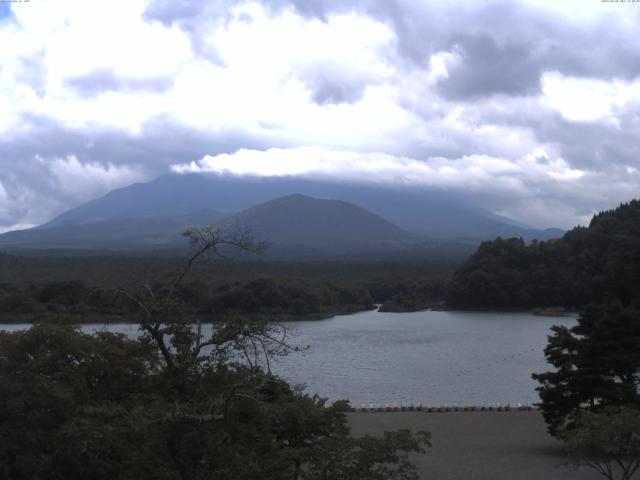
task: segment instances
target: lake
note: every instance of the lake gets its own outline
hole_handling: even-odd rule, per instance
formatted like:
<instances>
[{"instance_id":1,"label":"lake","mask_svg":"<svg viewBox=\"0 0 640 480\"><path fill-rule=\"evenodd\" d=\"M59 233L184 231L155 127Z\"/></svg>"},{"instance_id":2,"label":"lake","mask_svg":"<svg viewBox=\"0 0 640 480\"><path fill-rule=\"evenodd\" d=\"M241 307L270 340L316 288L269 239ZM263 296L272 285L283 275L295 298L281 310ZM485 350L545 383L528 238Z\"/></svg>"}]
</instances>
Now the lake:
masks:
<instances>
[{"instance_id":1,"label":"lake","mask_svg":"<svg viewBox=\"0 0 640 480\"><path fill-rule=\"evenodd\" d=\"M576 318L535 316L529 313L449 312L426 311L411 313L388 313L369 311L322 320L291 322L286 324L295 333L295 343L310 346L308 350L290 355L272 365L272 370L294 383L307 383L308 391L334 400L348 398L355 406L364 403L418 402L431 404L482 405L499 403L530 404L539 401L531 373L545 371L549 368L543 353L550 327L555 324L572 326ZM133 336L138 334L137 325L117 324L107 328ZM28 327L28 325L0 325L0 329L14 330ZM94 331L105 326L93 324L81 327L86 331Z\"/></svg>"}]
</instances>

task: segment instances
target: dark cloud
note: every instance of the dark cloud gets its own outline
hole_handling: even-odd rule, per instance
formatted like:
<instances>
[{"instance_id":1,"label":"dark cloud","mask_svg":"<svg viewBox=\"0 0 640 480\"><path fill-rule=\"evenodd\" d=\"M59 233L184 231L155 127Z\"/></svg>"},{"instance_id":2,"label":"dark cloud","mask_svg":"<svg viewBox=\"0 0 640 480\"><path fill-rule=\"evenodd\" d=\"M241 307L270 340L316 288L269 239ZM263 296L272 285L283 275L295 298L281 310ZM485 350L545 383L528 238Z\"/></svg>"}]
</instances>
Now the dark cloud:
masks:
<instances>
[{"instance_id":1,"label":"dark cloud","mask_svg":"<svg viewBox=\"0 0 640 480\"><path fill-rule=\"evenodd\" d=\"M578 122L567 120L559 112L552 113L531 102L510 109L498 108L494 106L478 107L478 115L485 123L512 128L519 128L532 134L537 142L552 146L562 158L574 168L601 172L616 171L622 166L640 166L640 145L637 141L640 136L640 103L630 104L623 112L619 112L615 120Z\"/></svg>"},{"instance_id":2,"label":"dark cloud","mask_svg":"<svg viewBox=\"0 0 640 480\"><path fill-rule=\"evenodd\" d=\"M554 144L563 158L576 168L587 169L603 172L617 169L621 166L640 166L640 145L637 141L640 136L640 125L624 121L621 126L612 124L589 122L580 123L570 122L560 117L556 117L555 119L536 126L533 131L540 140ZM640 111L636 112L636 118Z\"/></svg>"},{"instance_id":3,"label":"dark cloud","mask_svg":"<svg viewBox=\"0 0 640 480\"><path fill-rule=\"evenodd\" d=\"M438 83L438 90L447 98L455 100L488 96L496 94L515 95L527 95L539 93L542 70L542 65L539 59L532 58L533 45L513 43L505 45L499 45L490 37L486 35L478 36L461 36L454 45L452 50L457 57L457 62L449 66L449 75Z\"/></svg>"},{"instance_id":4,"label":"dark cloud","mask_svg":"<svg viewBox=\"0 0 640 480\"><path fill-rule=\"evenodd\" d=\"M545 32L548 38L554 38L544 62L548 70L554 69L567 75L611 80L616 78L630 81L640 77L640 36L621 29L619 25L606 17L589 29L564 26L561 22L554 22L548 18L549 25ZM636 17L640 21L638 13L630 12L630 18Z\"/></svg>"},{"instance_id":5,"label":"dark cloud","mask_svg":"<svg viewBox=\"0 0 640 480\"><path fill-rule=\"evenodd\" d=\"M167 118L159 117L147 122L138 133L130 133L124 130L103 127L73 128L63 126L54 119L35 116L26 116L22 119L25 125L20 132L10 136L6 135L0 138L0 177L10 169L4 167L14 163L18 165L26 164L37 155L44 157L63 157L69 155L77 155L80 160L88 162L109 163L116 165L138 165L153 174L159 174L165 172L168 166L175 163L183 163L201 158L204 154L221 153L230 153L244 147L259 149L286 144L276 141L268 142L256 136L233 130L222 130L214 132L208 132L186 127Z\"/></svg>"},{"instance_id":6,"label":"dark cloud","mask_svg":"<svg viewBox=\"0 0 640 480\"><path fill-rule=\"evenodd\" d=\"M438 7L431 7L425 2L416 2L412 4L398 0L266 0L262 3L269 7L273 13L280 13L286 9L292 9L305 18L312 18L326 22L331 15L344 14L355 12L370 16L390 26L397 36L398 40L398 49L401 57L405 57L417 63L423 64L434 51L432 40L438 37L437 31L444 23Z\"/></svg>"},{"instance_id":7,"label":"dark cloud","mask_svg":"<svg viewBox=\"0 0 640 480\"><path fill-rule=\"evenodd\" d=\"M354 103L362 98L364 91L364 85L356 85L343 82L335 82L325 77L320 77L314 80L313 89L313 93L312 97L314 102L320 105L347 103Z\"/></svg>"},{"instance_id":8,"label":"dark cloud","mask_svg":"<svg viewBox=\"0 0 640 480\"><path fill-rule=\"evenodd\" d=\"M119 76L111 69L97 69L84 75L69 77L65 80L65 85L84 96L89 97L95 96L100 93L111 91L140 92L148 92L157 93L162 92L170 88L173 82L172 78L168 77L152 77L142 78Z\"/></svg>"},{"instance_id":9,"label":"dark cloud","mask_svg":"<svg viewBox=\"0 0 640 480\"><path fill-rule=\"evenodd\" d=\"M633 34L633 30L621 29L620 23L604 12L601 18L586 27L568 18L562 18L541 7L504 0L472 3L407 1L403 0L265 0L261 3L277 14L286 9L292 9L302 16L326 21L331 15L356 12L368 15L390 26L398 38L398 63L406 60L426 67L431 55L439 51L458 52L464 61L454 71L449 83L444 82L441 86L443 93L458 98L497 93L523 95L536 93L542 72L552 70L579 77L634 79L640 75L640 36ZM146 18L160 21L168 25L176 22L193 31L198 20L229 19L229 9L242 1L232 0L172 2L168 0L154 0L145 13ZM640 9L628 9L629 17L640 20ZM474 79L480 85L472 85Z\"/></svg>"},{"instance_id":10,"label":"dark cloud","mask_svg":"<svg viewBox=\"0 0 640 480\"><path fill-rule=\"evenodd\" d=\"M369 81L365 78L349 78L337 68L320 67L317 71L307 75L306 81L311 93L311 97L314 102L319 105L323 105L347 103L353 103L359 101L362 97Z\"/></svg>"},{"instance_id":11,"label":"dark cloud","mask_svg":"<svg viewBox=\"0 0 640 480\"><path fill-rule=\"evenodd\" d=\"M188 34L192 47L197 54L211 62L223 66L223 63L217 51L209 44L203 40L212 30L215 24L228 22L232 17L230 10L235 5L242 2L239 0L183 0L179 1L167 0L151 0L143 14L143 18L148 21L157 21L168 27L175 25Z\"/></svg>"},{"instance_id":12,"label":"dark cloud","mask_svg":"<svg viewBox=\"0 0 640 480\"><path fill-rule=\"evenodd\" d=\"M210 133L184 127L167 118L157 118L147 123L137 135L111 128L74 129L62 126L55 120L44 117L28 116L23 119L24 128L10 136L6 135L0 138L0 230L13 224L40 224L65 210L103 194L108 190L134 182L148 180L167 172L170 164L192 162L207 154L230 153L242 148L264 149L276 145L256 137L230 130ZM2 191L6 191L7 199L2 200ZM283 142L276 146L288 146ZM86 187L78 182L87 183Z\"/></svg>"},{"instance_id":13,"label":"dark cloud","mask_svg":"<svg viewBox=\"0 0 640 480\"><path fill-rule=\"evenodd\" d=\"M431 55L440 51L458 53L463 61L451 71L451 77L440 85L441 92L448 97L458 99L497 94L526 95L538 93L542 72L554 70L572 76L609 79L616 78L631 80L640 76L640 37L631 30L624 30L617 21L605 14L587 27L543 9L511 1L497 1L470 3L442 2L413 2L398 0L356 0L346 1L296 0L268 0L268 4L276 11L291 7L303 16L325 20L331 15L355 11L374 17L390 26L396 34L398 42L398 62L408 61L425 67ZM629 9L629 17L640 20L640 9Z\"/></svg>"}]
</instances>

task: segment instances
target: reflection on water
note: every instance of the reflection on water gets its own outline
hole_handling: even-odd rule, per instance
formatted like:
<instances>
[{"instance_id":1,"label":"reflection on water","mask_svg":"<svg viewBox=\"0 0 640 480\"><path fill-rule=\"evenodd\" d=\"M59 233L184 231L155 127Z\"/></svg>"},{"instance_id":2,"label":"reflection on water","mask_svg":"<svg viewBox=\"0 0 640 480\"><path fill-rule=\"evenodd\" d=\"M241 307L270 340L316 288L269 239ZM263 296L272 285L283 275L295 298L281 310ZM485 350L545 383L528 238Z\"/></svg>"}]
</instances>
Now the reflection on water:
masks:
<instances>
[{"instance_id":1,"label":"reflection on water","mask_svg":"<svg viewBox=\"0 0 640 480\"><path fill-rule=\"evenodd\" d=\"M555 324L573 325L576 319L540 317L525 313L445 312L387 313L372 311L317 321L291 322L287 324L294 332L296 344L311 346L307 351L290 355L272 365L272 369L292 382L307 384L309 392L334 399L349 398L353 403L418 402L455 405L465 404L476 405L494 403L532 403L538 400L531 374L548 369L543 353L550 327ZM108 326L109 330L135 336L139 334L137 325L118 324ZM83 325L84 332L106 328L101 325ZM25 328L25 325L5 325L0 328L11 330Z\"/></svg>"}]
</instances>

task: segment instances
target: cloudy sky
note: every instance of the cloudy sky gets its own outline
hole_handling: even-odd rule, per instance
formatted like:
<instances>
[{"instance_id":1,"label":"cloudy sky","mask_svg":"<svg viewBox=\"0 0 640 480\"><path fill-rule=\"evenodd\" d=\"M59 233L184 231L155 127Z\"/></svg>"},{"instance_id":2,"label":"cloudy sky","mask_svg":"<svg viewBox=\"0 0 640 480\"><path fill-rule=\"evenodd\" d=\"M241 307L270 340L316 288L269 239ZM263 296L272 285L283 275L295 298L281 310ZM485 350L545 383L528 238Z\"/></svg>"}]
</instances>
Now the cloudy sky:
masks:
<instances>
[{"instance_id":1,"label":"cloudy sky","mask_svg":"<svg viewBox=\"0 0 640 480\"><path fill-rule=\"evenodd\" d=\"M275 175L291 174L452 190L489 209L534 225L570 227L586 221L593 212L640 195L640 3L593 0L532 1L274 0L261 2L181 0L129 0L122 2L75 0L35 0L0 4L0 231L38 224L71 207L130 183L148 180L166 172L205 171Z\"/></svg>"}]
</instances>

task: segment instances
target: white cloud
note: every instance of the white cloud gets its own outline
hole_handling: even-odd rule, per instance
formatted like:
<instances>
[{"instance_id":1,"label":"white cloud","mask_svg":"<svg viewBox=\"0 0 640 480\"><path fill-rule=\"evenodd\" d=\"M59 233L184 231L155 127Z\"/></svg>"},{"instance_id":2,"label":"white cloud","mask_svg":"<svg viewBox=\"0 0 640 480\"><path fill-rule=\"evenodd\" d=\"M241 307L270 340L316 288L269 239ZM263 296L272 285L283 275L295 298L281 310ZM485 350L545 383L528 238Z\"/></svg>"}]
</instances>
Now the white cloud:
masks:
<instances>
[{"instance_id":1,"label":"white cloud","mask_svg":"<svg viewBox=\"0 0 640 480\"><path fill-rule=\"evenodd\" d=\"M45 116L74 127L107 125L135 131L147 120L166 111L165 103L159 96L140 93L128 94L111 93L106 97L84 98L67 84L67 79L90 74L99 69L108 69L118 76L142 79L163 76L173 77L185 62L189 62L193 57L188 36L176 28L167 28L157 23L152 24L141 21L146 2L139 0L133 0L118 8L106 3L97 3L74 0L62 0L54 2L40 2L36 4L12 6L16 19L0 26L0 44L21 46L0 51L0 95L11 100L0 106L0 132L20 128L20 116L24 114ZM38 63L40 86L25 81L24 64Z\"/></svg>"},{"instance_id":2,"label":"white cloud","mask_svg":"<svg viewBox=\"0 0 640 480\"><path fill-rule=\"evenodd\" d=\"M63 157L44 157L37 155L26 174L36 176L33 187L25 178L13 178L11 183L5 181L4 185L0 181L0 228L6 231L24 228L42 223L69 208L105 194L110 190L128 185L135 182L150 179L147 173L141 166L104 164L93 162L82 162L74 155ZM11 221L16 217L23 221Z\"/></svg>"},{"instance_id":3,"label":"white cloud","mask_svg":"<svg viewBox=\"0 0 640 480\"><path fill-rule=\"evenodd\" d=\"M29 229L37 225L33 224L29 224L17 223L19 224L15 224L8 226L0 226L0 234L6 233L12 231Z\"/></svg>"},{"instance_id":4,"label":"white cloud","mask_svg":"<svg viewBox=\"0 0 640 480\"><path fill-rule=\"evenodd\" d=\"M395 101L395 90L385 84L395 73L384 54L393 45L394 37L388 27L372 19L353 14L333 16L324 22L314 19L305 19L288 10L273 18L256 3L236 8L234 12L238 19L214 30L206 40L217 53L222 66L201 59L186 66L177 74L175 91L172 97L171 113L181 122L196 128L217 130L223 127L241 128L256 134L286 138L287 143L313 143L337 146L351 146L395 133L411 121L411 117ZM319 70L329 69L344 78L364 79L372 84L356 103L324 106L315 103L309 81Z\"/></svg>"},{"instance_id":5,"label":"white cloud","mask_svg":"<svg viewBox=\"0 0 640 480\"><path fill-rule=\"evenodd\" d=\"M81 163L76 156L71 155L63 158L45 159L39 156L38 161L47 166L56 189L62 193L78 199L88 199L98 194L103 194L115 188L130 184L146 176L139 167L127 165L118 165L95 163Z\"/></svg>"},{"instance_id":6,"label":"white cloud","mask_svg":"<svg viewBox=\"0 0 640 480\"><path fill-rule=\"evenodd\" d=\"M179 173L212 173L226 175L295 176L333 181L395 185L407 185L446 189L459 192L463 196L472 196L482 204L501 214L526 221L539 227L559 226L569 228L588 221L599 205L613 205L633 197L640 187L640 172L627 173L627 180L622 183L614 172L608 175L572 167L563 159L541 148L536 149L516 159L479 155L469 155L454 159L432 157L425 161L382 153L366 153L328 149L319 147L297 147L288 149L275 148L264 151L242 149L232 154L208 155L197 161L172 166L173 171ZM613 184L618 185L614 191L609 186Z\"/></svg>"},{"instance_id":7,"label":"white cloud","mask_svg":"<svg viewBox=\"0 0 640 480\"><path fill-rule=\"evenodd\" d=\"M310 175L359 181L410 183L477 193L494 209L522 216L527 201L531 218L541 220L560 211L564 222L597 204L607 208L622 195L635 196L640 185L634 143L639 128L640 82L633 66L637 64L635 27L640 11L632 5L592 3L587 8L581 0L524 0L515 3L466 1L376 3L364 2L317 4L323 20L293 7L269 8L262 2L190 2L188 20L152 21L144 14L151 0L131 0L117 5L79 0L41 0L10 5L16 19L0 22L0 44L13 47L0 49L0 181L4 181L3 215L16 223L35 223L60 210L166 168L167 158L197 158L204 152L232 151L243 146L282 146L263 152L245 149L229 155L214 155L175 169ZM524 71L531 89L486 84L477 96L443 96L441 88L462 66L468 82L498 82L515 78ZM41 149L38 123L55 126L55 132L72 132L73 141ZM166 153L148 149L150 124ZM87 157L91 150L77 147L96 140L100 154ZM107 132L110 149L94 138L97 131ZM580 137L591 127L603 126L602 134ZM621 141L612 141L610 133L620 132ZM197 149L183 139L199 139ZM455 49L456 43L479 48ZM498 67L500 76L486 75Z\"/></svg>"},{"instance_id":8,"label":"white cloud","mask_svg":"<svg viewBox=\"0 0 640 480\"><path fill-rule=\"evenodd\" d=\"M22 48L5 50L0 56L3 66L0 76L0 92L6 98L0 108L0 132L19 127L20 116L25 113L46 116L74 128L108 126L138 133L144 123L158 116L171 117L188 127L212 131L228 128L241 129L252 133L286 135L292 142L336 138L336 145L343 145L347 136L361 142L365 135L373 136L402 127L407 121L407 114L395 104L392 89L381 87L365 94L357 104L323 107L315 104L306 79L322 64L344 76L378 84L391 78L395 71L386 57L393 48L395 36L387 26L368 17L354 14L333 16L326 22L301 17L288 9L274 16L259 3L240 4L228 12L231 20L212 22L201 40L217 55L214 59L195 53L186 33L177 27L142 20L146 2L135 0L115 8L110 4L91 4L76 0L63 1L15 8L17 21L0 29L2 44L21 44ZM100 71L112 72L115 78L138 79L170 78L172 84L164 91L106 91L90 97L74 90L68 81ZM23 59L40 54L43 67L43 85L40 92L18 78Z\"/></svg>"},{"instance_id":9,"label":"white cloud","mask_svg":"<svg viewBox=\"0 0 640 480\"><path fill-rule=\"evenodd\" d=\"M572 169L560 158L540 164L532 154L517 160L481 155L472 155L454 159L434 157L424 161L381 153L366 153L332 150L320 147L299 147L285 149L275 148L264 151L242 149L232 154L208 155L197 161L186 164L172 166L173 171L179 173L205 173L274 176L296 176L379 184L404 184L443 188L484 190L488 188L514 193L525 193L525 184L532 182L569 181L581 178L583 172Z\"/></svg>"},{"instance_id":10,"label":"white cloud","mask_svg":"<svg viewBox=\"0 0 640 480\"><path fill-rule=\"evenodd\" d=\"M567 119L573 121L603 121L616 122L617 114L629 103L640 101L640 81L632 82L627 82L619 80L613 80L609 81L568 77L556 72L551 72L543 75L542 81L544 98L543 103L558 111Z\"/></svg>"}]
</instances>

